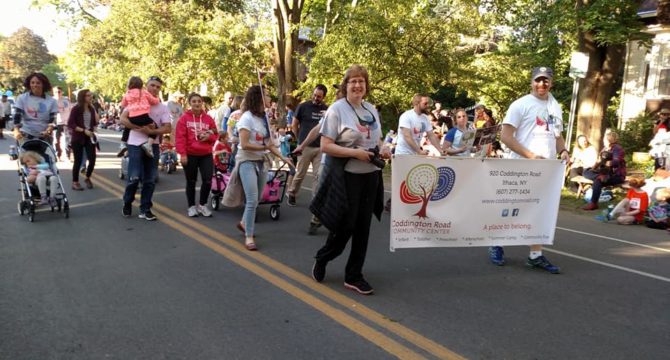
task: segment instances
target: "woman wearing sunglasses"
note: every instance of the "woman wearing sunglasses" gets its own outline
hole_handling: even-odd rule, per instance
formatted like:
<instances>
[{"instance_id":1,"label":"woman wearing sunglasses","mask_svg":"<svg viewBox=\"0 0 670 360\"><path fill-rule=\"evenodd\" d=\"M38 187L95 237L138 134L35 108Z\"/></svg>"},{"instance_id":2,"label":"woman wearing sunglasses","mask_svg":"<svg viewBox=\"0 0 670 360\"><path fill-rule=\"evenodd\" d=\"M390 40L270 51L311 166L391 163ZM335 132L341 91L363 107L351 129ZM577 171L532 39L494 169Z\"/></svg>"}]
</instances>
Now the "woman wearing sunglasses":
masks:
<instances>
[{"instance_id":1,"label":"woman wearing sunglasses","mask_svg":"<svg viewBox=\"0 0 670 360\"><path fill-rule=\"evenodd\" d=\"M381 173L383 162L380 158L389 158L391 154L388 148L383 146L380 118L375 106L363 100L369 91L369 81L367 69L359 65L352 65L346 72L340 88L345 96L330 106L325 115L321 128L321 150L326 156L323 176L317 193L310 207L312 211L330 231L325 244L316 254L312 274L317 283L323 281L327 263L342 253L350 238L352 242L351 250L345 270L345 279L344 286L361 294L368 295L373 293L373 289L364 278L362 272L367 249L372 212L379 218L383 210L383 185ZM376 148L379 152L370 151Z\"/></svg>"}]
</instances>

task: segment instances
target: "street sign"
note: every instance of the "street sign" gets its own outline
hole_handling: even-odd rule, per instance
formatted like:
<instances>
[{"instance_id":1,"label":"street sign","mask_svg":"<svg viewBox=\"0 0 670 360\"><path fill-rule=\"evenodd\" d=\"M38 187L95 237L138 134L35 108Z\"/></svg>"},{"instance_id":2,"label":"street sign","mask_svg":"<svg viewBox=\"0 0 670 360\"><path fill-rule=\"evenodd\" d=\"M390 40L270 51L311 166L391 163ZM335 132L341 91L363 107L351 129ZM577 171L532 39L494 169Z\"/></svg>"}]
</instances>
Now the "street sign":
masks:
<instances>
[{"instance_id":1,"label":"street sign","mask_svg":"<svg viewBox=\"0 0 670 360\"><path fill-rule=\"evenodd\" d=\"M569 76L574 79L581 78L585 78L586 74L588 68L589 58L588 54L580 52L574 52L571 58L571 62Z\"/></svg>"}]
</instances>

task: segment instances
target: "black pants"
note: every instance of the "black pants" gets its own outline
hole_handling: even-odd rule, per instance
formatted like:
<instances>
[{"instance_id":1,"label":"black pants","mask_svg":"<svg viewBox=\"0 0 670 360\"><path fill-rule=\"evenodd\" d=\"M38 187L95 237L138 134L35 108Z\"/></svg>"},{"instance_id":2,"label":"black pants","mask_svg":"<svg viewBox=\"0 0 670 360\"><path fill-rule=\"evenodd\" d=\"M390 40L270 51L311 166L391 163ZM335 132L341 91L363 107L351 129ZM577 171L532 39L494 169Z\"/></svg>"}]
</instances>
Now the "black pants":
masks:
<instances>
[{"instance_id":1,"label":"black pants","mask_svg":"<svg viewBox=\"0 0 670 360\"><path fill-rule=\"evenodd\" d=\"M83 153L84 149L86 152L88 162L88 166L86 170L86 177L90 178L94 169L96 160L96 152L95 145L88 140L86 140L86 143L71 143L72 150L74 154L74 160L72 172L72 182L79 182L79 171L82 163Z\"/></svg>"},{"instance_id":2,"label":"black pants","mask_svg":"<svg viewBox=\"0 0 670 360\"><path fill-rule=\"evenodd\" d=\"M345 270L345 282L353 282L363 279L362 270L365 260L368 244L370 225L376 197L379 178L379 174L375 172L364 174L356 174L345 172L345 177L348 205L346 216L339 227L341 231L329 233L326 243L317 253L315 257L317 262L325 264L339 256L345 248L350 238L352 239L351 249Z\"/></svg>"},{"instance_id":3,"label":"black pants","mask_svg":"<svg viewBox=\"0 0 670 360\"><path fill-rule=\"evenodd\" d=\"M614 175L605 176L600 174L599 172L591 169L584 170L583 176L588 179L593 181L592 188L592 192L591 203L597 204L602 191L602 188L606 186L617 185L622 183L625 181L625 177Z\"/></svg>"},{"instance_id":4,"label":"black pants","mask_svg":"<svg viewBox=\"0 0 670 360\"><path fill-rule=\"evenodd\" d=\"M211 154L202 156L192 155L188 155L187 165L183 167L186 180L186 194L189 208L190 207L195 205L195 190L198 172L199 170L202 180L200 191L200 198L199 205L206 205L211 187L211 181L213 173L213 158Z\"/></svg>"}]
</instances>

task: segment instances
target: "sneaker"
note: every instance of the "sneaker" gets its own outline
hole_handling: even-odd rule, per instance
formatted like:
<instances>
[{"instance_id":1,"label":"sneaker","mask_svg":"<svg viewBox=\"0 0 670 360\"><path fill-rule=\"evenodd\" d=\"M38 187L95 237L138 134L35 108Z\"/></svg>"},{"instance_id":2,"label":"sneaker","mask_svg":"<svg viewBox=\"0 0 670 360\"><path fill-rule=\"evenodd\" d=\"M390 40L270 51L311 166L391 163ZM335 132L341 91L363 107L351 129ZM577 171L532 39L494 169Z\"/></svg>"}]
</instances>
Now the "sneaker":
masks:
<instances>
[{"instance_id":1,"label":"sneaker","mask_svg":"<svg viewBox=\"0 0 670 360\"><path fill-rule=\"evenodd\" d=\"M212 215L211 211L208 209L206 205L198 205L197 208L197 213L205 217L211 217Z\"/></svg>"},{"instance_id":2,"label":"sneaker","mask_svg":"<svg viewBox=\"0 0 670 360\"><path fill-rule=\"evenodd\" d=\"M317 261L315 261L313 265L312 272L312 276L314 280L320 283L324 280L326 272L326 265L322 264Z\"/></svg>"},{"instance_id":3,"label":"sneaker","mask_svg":"<svg viewBox=\"0 0 670 360\"><path fill-rule=\"evenodd\" d=\"M122 215L127 218L131 216L132 212L132 208L130 203L124 203L124 205L122 209Z\"/></svg>"},{"instance_id":4,"label":"sneaker","mask_svg":"<svg viewBox=\"0 0 670 360\"><path fill-rule=\"evenodd\" d=\"M198 215L198 211L196 206L193 206L189 207L187 212L189 217L197 217Z\"/></svg>"},{"instance_id":5,"label":"sneaker","mask_svg":"<svg viewBox=\"0 0 670 360\"><path fill-rule=\"evenodd\" d=\"M317 231L320 226L321 225L313 222L310 222L309 228L308 231L308 235L316 235L317 233Z\"/></svg>"},{"instance_id":6,"label":"sneaker","mask_svg":"<svg viewBox=\"0 0 670 360\"><path fill-rule=\"evenodd\" d=\"M117 157L123 157L127 151L127 144L123 142L120 145L119 151L117 153ZM68 159L69 157L69 152L68 154Z\"/></svg>"},{"instance_id":7,"label":"sneaker","mask_svg":"<svg viewBox=\"0 0 670 360\"><path fill-rule=\"evenodd\" d=\"M374 289L363 279L360 280L352 282L344 282L344 287L353 290L363 295L369 295L373 293Z\"/></svg>"},{"instance_id":8,"label":"sneaker","mask_svg":"<svg viewBox=\"0 0 670 360\"><path fill-rule=\"evenodd\" d=\"M589 211L598 209L598 204L590 202L588 204L582 207L582 211L583 210Z\"/></svg>"},{"instance_id":9,"label":"sneaker","mask_svg":"<svg viewBox=\"0 0 670 360\"><path fill-rule=\"evenodd\" d=\"M491 262L495 265L502 266L505 264L504 253L504 249L500 246L491 246L493 247L489 247L489 258Z\"/></svg>"},{"instance_id":10,"label":"sneaker","mask_svg":"<svg viewBox=\"0 0 670 360\"><path fill-rule=\"evenodd\" d=\"M290 206L295 207L296 205L296 199L295 195L293 195L289 194L287 200L287 204Z\"/></svg>"},{"instance_id":11,"label":"sneaker","mask_svg":"<svg viewBox=\"0 0 670 360\"><path fill-rule=\"evenodd\" d=\"M145 153L149 158L153 158L154 157L152 145L147 142L146 142L141 145Z\"/></svg>"},{"instance_id":12,"label":"sneaker","mask_svg":"<svg viewBox=\"0 0 670 360\"><path fill-rule=\"evenodd\" d=\"M157 220L157 217L150 211L152 210L147 210L146 212L142 213L140 213L138 217L141 219L144 219L148 221L153 221Z\"/></svg>"},{"instance_id":13,"label":"sneaker","mask_svg":"<svg viewBox=\"0 0 670 360\"><path fill-rule=\"evenodd\" d=\"M533 259L528 258L526 262L526 266L532 268L539 268L547 271L553 274L557 274L560 273L560 268L550 263L545 256L540 256L539 258Z\"/></svg>"}]
</instances>

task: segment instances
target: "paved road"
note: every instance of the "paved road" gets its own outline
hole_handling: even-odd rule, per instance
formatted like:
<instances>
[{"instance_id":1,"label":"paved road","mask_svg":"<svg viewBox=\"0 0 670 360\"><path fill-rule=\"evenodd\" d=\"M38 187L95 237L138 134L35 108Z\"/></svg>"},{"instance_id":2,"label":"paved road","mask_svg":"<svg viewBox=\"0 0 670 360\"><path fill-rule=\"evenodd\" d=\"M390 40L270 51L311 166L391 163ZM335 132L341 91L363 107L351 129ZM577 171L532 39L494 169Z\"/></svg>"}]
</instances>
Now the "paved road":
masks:
<instances>
[{"instance_id":1,"label":"paved road","mask_svg":"<svg viewBox=\"0 0 670 360\"><path fill-rule=\"evenodd\" d=\"M388 249L388 215L379 223L374 220L365 273L377 293L370 297L359 296L342 287L345 257L330 263L324 284L316 284L309 276L313 255L325 239L325 232L307 236L307 191L299 197L297 207L282 206L280 221L271 221L268 206L261 207L257 228L258 253L247 252L234 225L242 216L239 208L216 211L213 218L186 218L183 171L161 177L154 201L158 222L122 218L120 197L124 184L118 177L118 160L114 155L119 134L106 133L95 174L95 189L68 193L72 206L70 219L41 210L33 224L17 214L17 167L6 155L10 140L0 141L0 272L0 359L384 359L388 358L553 359L667 359L670 348L670 234L641 227L599 223L584 215L560 212L555 246L545 251L565 272L557 276L523 268L527 248L507 248L508 265L502 268L488 264L484 248L403 250L392 254ZM64 182L70 183L69 163L61 163Z\"/></svg>"}]
</instances>

